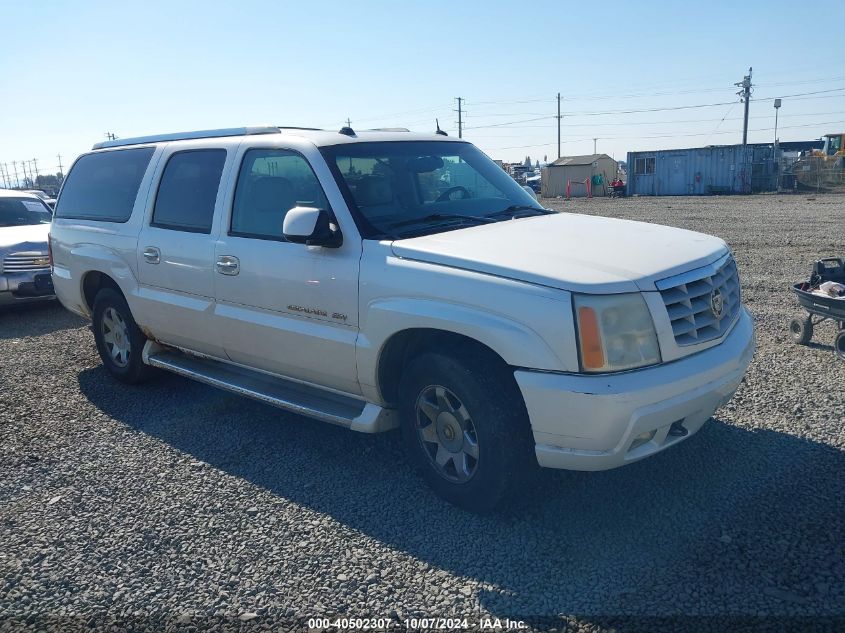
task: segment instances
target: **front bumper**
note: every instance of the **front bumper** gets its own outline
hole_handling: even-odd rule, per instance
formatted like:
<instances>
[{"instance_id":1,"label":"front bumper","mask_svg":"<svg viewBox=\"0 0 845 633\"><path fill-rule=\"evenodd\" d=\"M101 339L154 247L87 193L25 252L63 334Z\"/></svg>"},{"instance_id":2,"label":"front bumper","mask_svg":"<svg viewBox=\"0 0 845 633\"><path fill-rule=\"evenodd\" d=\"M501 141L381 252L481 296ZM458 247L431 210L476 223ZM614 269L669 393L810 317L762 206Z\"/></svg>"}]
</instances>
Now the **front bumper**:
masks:
<instances>
[{"instance_id":1,"label":"front bumper","mask_svg":"<svg viewBox=\"0 0 845 633\"><path fill-rule=\"evenodd\" d=\"M666 364L623 373L590 376L519 370L514 372L530 417L538 462L543 467L580 470L604 470L624 465L656 453L690 436L699 430L718 408L728 402L738 387L752 358L755 349L753 321L746 309L742 308L739 319L723 342L706 350Z\"/></svg>"},{"instance_id":2,"label":"front bumper","mask_svg":"<svg viewBox=\"0 0 845 633\"><path fill-rule=\"evenodd\" d=\"M13 273L0 273L0 306L6 306L35 301L50 300L56 298L49 269L36 271Z\"/></svg>"}]
</instances>

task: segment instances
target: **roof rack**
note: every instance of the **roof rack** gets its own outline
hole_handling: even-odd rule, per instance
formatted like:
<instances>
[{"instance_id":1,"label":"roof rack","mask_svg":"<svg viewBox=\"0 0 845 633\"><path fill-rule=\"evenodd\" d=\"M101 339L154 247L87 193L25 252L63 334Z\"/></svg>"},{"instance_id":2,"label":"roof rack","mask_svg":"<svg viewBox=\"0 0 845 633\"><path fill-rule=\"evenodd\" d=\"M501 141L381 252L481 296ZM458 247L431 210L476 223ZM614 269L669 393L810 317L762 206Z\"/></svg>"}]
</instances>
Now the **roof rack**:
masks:
<instances>
[{"instance_id":1,"label":"roof rack","mask_svg":"<svg viewBox=\"0 0 845 633\"><path fill-rule=\"evenodd\" d=\"M108 148L168 141L210 138L281 133L281 129L312 129L310 128L281 128L277 126L257 126L253 127L227 128L163 134L111 140L100 142L93 145L93 150Z\"/></svg>"}]
</instances>

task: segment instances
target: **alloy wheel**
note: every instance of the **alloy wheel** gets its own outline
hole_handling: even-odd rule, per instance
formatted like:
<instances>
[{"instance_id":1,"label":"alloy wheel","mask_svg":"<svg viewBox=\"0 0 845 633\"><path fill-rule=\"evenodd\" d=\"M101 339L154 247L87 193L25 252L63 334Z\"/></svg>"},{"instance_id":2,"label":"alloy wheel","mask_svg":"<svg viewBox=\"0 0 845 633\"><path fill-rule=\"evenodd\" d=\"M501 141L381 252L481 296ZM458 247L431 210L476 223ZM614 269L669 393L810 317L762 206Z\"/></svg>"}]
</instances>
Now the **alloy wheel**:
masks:
<instances>
[{"instance_id":1,"label":"alloy wheel","mask_svg":"<svg viewBox=\"0 0 845 633\"><path fill-rule=\"evenodd\" d=\"M112 307L108 307L104 312L101 322L101 331L104 343L111 359L117 367L126 367L129 362L129 358L131 350L131 344L128 327L124 319L119 312Z\"/></svg>"},{"instance_id":2,"label":"alloy wheel","mask_svg":"<svg viewBox=\"0 0 845 633\"><path fill-rule=\"evenodd\" d=\"M477 470L479 455L479 445L475 426L467 409L458 397L447 388L439 385L426 386L420 393L416 402L416 428L419 441L435 470L444 478L454 483L466 483L471 479Z\"/></svg>"}]
</instances>

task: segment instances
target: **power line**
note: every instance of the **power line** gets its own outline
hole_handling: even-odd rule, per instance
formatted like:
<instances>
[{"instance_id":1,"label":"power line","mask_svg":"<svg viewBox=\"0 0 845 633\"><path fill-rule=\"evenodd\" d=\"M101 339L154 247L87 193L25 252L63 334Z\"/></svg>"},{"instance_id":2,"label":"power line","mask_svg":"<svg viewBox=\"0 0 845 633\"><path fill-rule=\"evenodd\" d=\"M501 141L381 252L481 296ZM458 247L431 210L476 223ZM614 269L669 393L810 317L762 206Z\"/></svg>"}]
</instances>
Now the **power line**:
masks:
<instances>
[{"instance_id":1,"label":"power line","mask_svg":"<svg viewBox=\"0 0 845 633\"><path fill-rule=\"evenodd\" d=\"M711 134L734 134L732 130L718 132L708 132L681 134L649 135L637 136L623 136L601 137L604 140L658 139L659 138L681 138L710 135ZM789 126L781 126L777 129L794 129L812 127L816 127L826 125L836 125L845 124L845 120L839 120ZM538 143L538 144L518 146L488 148L494 150L522 149L536 147L547 147L553 145L553 143ZM593 136L573 139L563 140L564 143L586 142L587 141L594 140ZM749 132L763 132L775 130L772 127L750 129Z\"/></svg>"},{"instance_id":2,"label":"power line","mask_svg":"<svg viewBox=\"0 0 845 633\"><path fill-rule=\"evenodd\" d=\"M362 122L389 119L394 119L401 116L419 114L425 112L436 112L444 110L451 107L451 103L446 105L440 105L432 107L427 107L379 115L381 116L360 117L356 117L356 121Z\"/></svg>"},{"instance_id":3,"label":"power line","mask_svg":"<svg viewBox=\"0 0 845 633\"><path fill-rule=\"evenodd\" d=\"M596 93L568 94L566 100L573 101L648 97L657 96L668 96L684 94L698 94L706 92L725 92L731 89L725 85L702 88L698 87L690 89L674 90L667 88L657 92L650 92L638 91L626 93L615 92L609 93L600 92ZM492 100L472 102L472 106L504 105L511 104L546 103L555 102L555 97L550 98L543 98L515 100ZM845 76L839 76L804 80L757 84L755 85L770 87L786 85L797 85L845 80ZM664 86L671 82L661 82L653 86Z\"/></svg>"},{"instance_id":4,"label":"power line","mask_svg":"<svg viewBox=\"0 0 845 633\"><path fill-rule=\"evenodd\" d=\"M735 101L664 107L621 110L614 110L591 112L574 112L564 113L565 116L600 116L622 114L628 114L675 111L713 107L728 106L734 104ZM512 121L493 124L471 126L467 126L466 129L477 129L512 126L522 123L534 122L540 120L557 118L553 115L529 119ZM779 98L788 98L803 97L809 95L818 95L824 93L837 92L845 90L845 87L841 87L822 91L816 91L805 93L798 93L790 95L783 95ZM770 99L775 97L766 97L762 99ZM750 77L749 79L749 91L750 89Z\"/></svg>"},{"instance_id":5,"label":"power line","mask_svg":"<svg viewBox=\"0 0 845 633\"><path fill-rule=\"evenodd\" d=\"M478 129L489 128L502 127L509 126L521 123L531 122L540 120L551 119L556 118L553 116L545 116L524 120L507 122L495 124L475 126L467 126L466 129Z\"/></svg>"},{"instance_id":6,"label":"power line","mask_svg":"<svg viewBox=\"0 0 845 633\"><path fill-rule=\"evenodd\" d=\"M706 118L694 119L683 119L664 121L624 121L577 123L561 124L562 128L580 128L611 127L652 126L660 126L696 123L721 123L725 121L742 121L743 117ZM845 111L838 111L814 112L799 114L780 115L780 118L804 118L816 116L843 115ZM512 129L549 129L544 125L525 125L508 128ZM774 118L770 113L764 115L750 116L750 120L764 120ZM490 137L490 135L481 134L474 136ZM515 137L522 136L522 134L509 135ZM727 111L728 115L732 108ZM735 106L736 102L730 105Z\"/></svg>"}]
</instances>

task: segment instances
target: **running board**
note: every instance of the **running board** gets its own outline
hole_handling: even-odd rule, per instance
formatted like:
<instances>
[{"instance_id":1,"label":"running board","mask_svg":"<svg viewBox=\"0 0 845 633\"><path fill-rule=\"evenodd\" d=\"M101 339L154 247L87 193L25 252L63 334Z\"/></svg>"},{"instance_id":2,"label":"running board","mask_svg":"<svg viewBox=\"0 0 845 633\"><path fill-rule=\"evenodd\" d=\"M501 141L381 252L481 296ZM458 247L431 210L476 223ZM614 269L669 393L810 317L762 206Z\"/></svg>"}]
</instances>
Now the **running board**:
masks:
<instances>
[{"instance_id":1,"label":"running board","mask_svg":"<svg viewBox=\"0 0 845 633\"><path fill-rule=\"evenodd\" d=\"M148 341L143 349L143 359L146 364L216 387L272 405L282 409L361 432L372 433L390 430L398 426L396 412L356 398L321 389L317 387L265 374L220 361L179 352Z\"/></svg>"}]
</instances>

